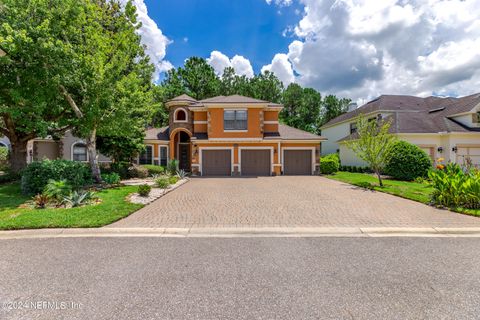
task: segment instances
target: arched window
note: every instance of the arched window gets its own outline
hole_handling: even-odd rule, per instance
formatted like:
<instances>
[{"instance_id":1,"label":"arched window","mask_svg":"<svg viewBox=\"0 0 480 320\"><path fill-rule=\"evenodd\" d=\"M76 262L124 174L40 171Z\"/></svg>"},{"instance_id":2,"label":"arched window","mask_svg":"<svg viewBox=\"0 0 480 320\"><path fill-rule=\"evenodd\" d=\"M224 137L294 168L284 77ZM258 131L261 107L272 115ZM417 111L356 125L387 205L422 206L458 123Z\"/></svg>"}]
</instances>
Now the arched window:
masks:
<instances>
[{"instance_id":1,"label":"arched window","mask_svg":"<svg viewBox=\"0 0 480 320\"><path fill-rule=\"evenodd\" d=\"M83 142L78 142L72 145L72 160L75 161L83 161L83 162L88 160L86 143L85 145Z\"/></svg>"},{"instance_id":2,"label":"arched window","mask_svg":"<svg viewBox=\"0 0 480 320\"><path fill-rule=\"evenodd\" d=\"M182 108L178 108L180 109L175 110L174 117L174 121L177 122L186 122L188 121L187 114L186 110Z\"/></svg>"}]
</instances>

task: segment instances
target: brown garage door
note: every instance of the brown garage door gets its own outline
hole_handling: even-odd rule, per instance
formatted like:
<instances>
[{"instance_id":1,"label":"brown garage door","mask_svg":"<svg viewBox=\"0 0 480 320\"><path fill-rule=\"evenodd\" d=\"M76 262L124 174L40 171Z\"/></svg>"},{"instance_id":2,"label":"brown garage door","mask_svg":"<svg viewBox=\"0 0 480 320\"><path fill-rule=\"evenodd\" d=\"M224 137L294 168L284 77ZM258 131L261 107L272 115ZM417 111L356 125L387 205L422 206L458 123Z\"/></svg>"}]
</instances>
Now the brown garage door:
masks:
<instances>
[{"instance_id":1,"label":"brown garage door","mask_svg":"<svg viewBox=\"0 0 480 320\"><path fill-rule=\"evenodd\" d=\"M271 151L267 149L265 150L241 150L241 175L246 176L266 176L271 175L271 161L270 157Z\"/></svg>"},{"instance_id":2,"label":"brown garage door","mask_svg":"<svg viewBox=\"0 0 480 320\"><path fill-rule=\"evenodd\" d=\"M312 150L284 150L284 175L312 175Z\"/></svg>"},{"instance_id":3,"label":"brown garage door","mask_svg":"<svg viewBox=\"0 0 480 320\"><path fill-rule=\"evenodd\" d=\"M231 176L231 150L202 150L202 176Z\"/></svg>"}]
</instances>

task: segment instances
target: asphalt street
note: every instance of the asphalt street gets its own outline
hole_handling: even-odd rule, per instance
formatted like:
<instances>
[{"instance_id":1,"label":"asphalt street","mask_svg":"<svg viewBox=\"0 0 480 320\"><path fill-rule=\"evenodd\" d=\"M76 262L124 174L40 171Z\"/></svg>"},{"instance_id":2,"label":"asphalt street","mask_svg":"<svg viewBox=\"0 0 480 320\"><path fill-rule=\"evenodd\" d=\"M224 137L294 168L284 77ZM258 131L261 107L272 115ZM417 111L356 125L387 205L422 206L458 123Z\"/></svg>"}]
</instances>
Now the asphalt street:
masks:
<instances>
[{"instance_id":1,"label":"asphalt street","mask_svg":"<svg viewBox=\"0 0 480 320\"><path fill-rule=\"evenodd\" d=\"M0 319L480 319L480 238L368 238L344 237L294 238L82 238L0 240Z\"/></svg>"}]
</instances>

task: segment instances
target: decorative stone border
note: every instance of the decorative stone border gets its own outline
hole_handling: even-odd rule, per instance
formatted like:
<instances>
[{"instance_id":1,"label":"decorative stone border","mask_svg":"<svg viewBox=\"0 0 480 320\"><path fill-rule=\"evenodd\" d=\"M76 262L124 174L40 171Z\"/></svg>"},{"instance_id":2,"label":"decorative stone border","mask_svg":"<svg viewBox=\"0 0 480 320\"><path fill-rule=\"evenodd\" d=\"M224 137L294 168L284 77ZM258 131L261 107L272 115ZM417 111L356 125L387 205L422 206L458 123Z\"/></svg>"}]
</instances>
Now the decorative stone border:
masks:
<instances>
[{"instance_id":1,"label":"decorative stone border","mask_svg":"<svg viewBox=\"0 0 480 320\"><path fill-rule=\"evenodd\" d=\"M134 193L128 196L127 199L130 203L142 204L146 205L156 200L174 190L189 181L189 178L185 178L178 181L173 185L169 186L165 189L153 187L148 197L141 197L138 193ZM139 184L135 183L130 185L134 185L147 184L152 185L151 181L145 181Z\"/></svg>"}]
</instances>

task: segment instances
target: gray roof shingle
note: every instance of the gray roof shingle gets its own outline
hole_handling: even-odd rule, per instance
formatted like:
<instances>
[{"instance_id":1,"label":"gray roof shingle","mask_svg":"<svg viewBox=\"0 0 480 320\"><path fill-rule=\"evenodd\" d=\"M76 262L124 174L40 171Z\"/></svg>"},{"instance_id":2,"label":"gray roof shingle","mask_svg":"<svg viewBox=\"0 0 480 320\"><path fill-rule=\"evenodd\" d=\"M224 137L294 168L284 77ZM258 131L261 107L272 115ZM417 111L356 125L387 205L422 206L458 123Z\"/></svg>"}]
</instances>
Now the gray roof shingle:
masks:
<instances>
[{"instance_id":1,"label":"gray roof shingle","mask_svg":"<svg viewBox=\"0 0 480 320\"><path fill-rule=\"evenodd\" d=\"M294 128L283 124L278 124L278 132L264 132L264 139L270 139L291 140L327 140L326 138L318 135L313 134L309 132Z\"/></svg>"},{"instance_id":2,"label":"gray roof shingle","mask_svg":"<svg viewBox=\"0 0 480 320\"><path fill-rule=\"evenodd\" d=\"M460 98L453 98L431 97L423 98L410 96L390 95L383 95L352 111L341 115L330 121L322 127L327 127L347 120L353 119L361 114L365 114L383 111L394 113L392 127L394 133L427 133L450 132L467 132L473 130L460 124L454 120L450 119L452 115L471 111L476 105L480 104L480 93Z\"/></svg>"}]
</instances>

